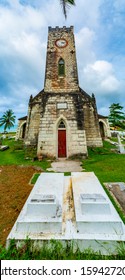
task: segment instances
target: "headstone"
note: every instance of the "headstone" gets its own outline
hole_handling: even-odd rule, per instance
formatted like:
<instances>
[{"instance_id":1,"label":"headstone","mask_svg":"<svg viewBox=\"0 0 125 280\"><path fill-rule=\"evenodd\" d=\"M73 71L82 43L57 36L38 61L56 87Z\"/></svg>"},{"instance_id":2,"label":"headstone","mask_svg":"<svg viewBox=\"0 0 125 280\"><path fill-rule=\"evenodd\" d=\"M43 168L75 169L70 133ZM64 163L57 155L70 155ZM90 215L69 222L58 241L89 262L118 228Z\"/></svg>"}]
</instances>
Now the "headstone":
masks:
<instances>
[{"instance_id":1,"label":"headstone","mask_svg":"<svg viewBox=\"0 0 125 280\"><path fill-rule=\"evenodd\" d=\"M97 215L110 214L110 209L109 204L106 200L106 199L103 195L96 193L91 193L93 194L87 193L85 194L80 194L80 200L82 213L83 215L86 214Z\"/></svg>"},{"instance_id":2,"label":"headstone","mask_svg":"<svg viewBox=\"0 0 125 280\"><path fill-rule=\"evenodd\" d=\"M0 150L3 151L9 148L10 147L6 145L2 145L1 147L0 145Z\"/></svg>"},{"instance_id":3,"label":"headstone","mask_svg":"<svg viewBox=\"0 0 125 280\"><path fill-rule=\"evenodd\" d=\"M57 206L57 200L55 195L50 195L34 194L34 195L30 201L29 202L27 206L27 214L31 216L35 215L43 217L46 216L56 216Z\"/></svg>"},{"instance_id":4,"label":"headstone","mask_svg":"<svg viewBox=\"0 0 125 280\"><path fill-rule=\"evenodd\" d=\"M119 133L117 133L118 143L118 149L121 154L125 154L125 150L123 144L122 145Z\"/></svg>"}]
</instances>

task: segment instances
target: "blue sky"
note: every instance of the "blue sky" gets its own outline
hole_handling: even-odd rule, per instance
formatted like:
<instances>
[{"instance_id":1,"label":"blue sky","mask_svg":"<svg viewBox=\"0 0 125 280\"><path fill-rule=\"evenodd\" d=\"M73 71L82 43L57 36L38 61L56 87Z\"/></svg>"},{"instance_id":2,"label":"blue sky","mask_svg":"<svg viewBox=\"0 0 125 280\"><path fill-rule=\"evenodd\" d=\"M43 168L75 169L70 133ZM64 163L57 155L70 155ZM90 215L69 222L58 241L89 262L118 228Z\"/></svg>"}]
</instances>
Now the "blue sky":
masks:
<instances>
[{"instance_id":1,"label":"blue sky","mask_svg":"<svg viewBox=\"0 0 125 280\"><path fill-rule=\"evenodd\" d=\"M46 57L46 51L48 30L48 26L74 26L78 69L79 77L79 86L90 94L95 93L97 104L99 114L109 115L109 106L114 102L119 103L123 106L125 112L125 21L125 0L76 0L76 6L69 9L67 20L64 17L58 0L0 0L0 89L0 116L8 109L12 109L16 115L17 119L27 114L27 107L29 98L31 94L34 96L44 87L44 80Z\"/></svg>"}]
</instances>

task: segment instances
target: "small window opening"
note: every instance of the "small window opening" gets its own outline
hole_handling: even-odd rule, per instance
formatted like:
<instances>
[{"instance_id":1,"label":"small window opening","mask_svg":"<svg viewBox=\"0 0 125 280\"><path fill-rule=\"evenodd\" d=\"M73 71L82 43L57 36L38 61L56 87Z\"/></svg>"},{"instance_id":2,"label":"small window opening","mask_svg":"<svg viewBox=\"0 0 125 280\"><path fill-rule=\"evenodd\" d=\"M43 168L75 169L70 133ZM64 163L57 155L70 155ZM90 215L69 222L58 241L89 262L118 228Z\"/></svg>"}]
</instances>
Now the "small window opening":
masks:
<instances>
[{"instance_id":1,"label":"small window opening","mask_svg":"<svg viewBox=\"0 0 125 280\"><path fill-rule=\"evenodd\" d=\"M61 76L65 75L65 63L63 59L62 58L59 60L58 67L58 72L59 76Z\"/></svg>"},{"instance_id":2,"label":"small window opening","mask_svg":"<svg viewBox=\"0 0 125 280\"><path fill-rule=\"evenodd\" d=\"M65 124L64 124L63 120L62 120L59 125L59 128L65 128Z\"/></svg>"}]
</instances>

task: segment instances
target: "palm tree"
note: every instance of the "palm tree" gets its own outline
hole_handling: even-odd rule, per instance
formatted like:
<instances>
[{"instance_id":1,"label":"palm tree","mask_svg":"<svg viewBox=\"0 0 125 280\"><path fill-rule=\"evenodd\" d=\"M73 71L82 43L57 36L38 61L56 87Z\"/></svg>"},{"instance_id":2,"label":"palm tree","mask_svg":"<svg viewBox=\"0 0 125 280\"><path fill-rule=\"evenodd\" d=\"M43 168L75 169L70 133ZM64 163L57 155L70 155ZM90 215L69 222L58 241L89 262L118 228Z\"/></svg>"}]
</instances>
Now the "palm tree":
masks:
<instances>
[{"instance_id":1,"label":"palm tree","mask_svg":"<svg viewBox=\"0 0 125 280\"><path fill-rule=\"evenodd\" d=\"M4 132L7 130L5 129L9 129L14 126L16 116L15 118L15 116L12 110L10 109L6 111L0 119L0 126L4 126Z\"/></svg>"},{"instance_id":2,"label":"palm tree","mask_svg":"<svg viewBox=\"0 0 125 280\"><path fill-rule=\"evenodd\" d=\"M63 12L66 19L67 16L67 7L69 7L71 5L75 5L75 0L60 0L61 6L62 4Z\"/></svg>"}]
</instances>

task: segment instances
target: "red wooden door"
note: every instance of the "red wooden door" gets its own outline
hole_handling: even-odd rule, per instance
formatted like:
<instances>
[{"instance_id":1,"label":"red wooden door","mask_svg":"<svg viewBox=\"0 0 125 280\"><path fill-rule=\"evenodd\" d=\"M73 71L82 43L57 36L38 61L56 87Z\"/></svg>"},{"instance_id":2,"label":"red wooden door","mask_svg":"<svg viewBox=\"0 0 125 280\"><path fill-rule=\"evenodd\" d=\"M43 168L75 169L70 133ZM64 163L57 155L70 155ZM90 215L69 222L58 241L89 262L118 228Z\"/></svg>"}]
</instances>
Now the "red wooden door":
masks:
<instances>
[{"instance_id":1,"label":"red wooden door","mask_svg":"<svg viewBox=\"0 0 125 280\"><path fill-rule=\"evenodd\" d=\"M58 157L66 157L66 130L58 130Z\"/></svg>"}]
</instances>

